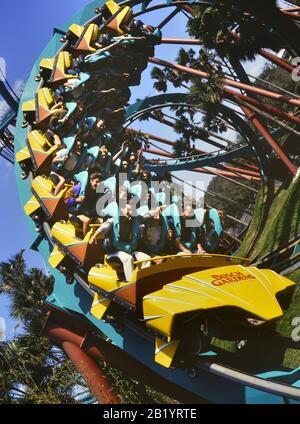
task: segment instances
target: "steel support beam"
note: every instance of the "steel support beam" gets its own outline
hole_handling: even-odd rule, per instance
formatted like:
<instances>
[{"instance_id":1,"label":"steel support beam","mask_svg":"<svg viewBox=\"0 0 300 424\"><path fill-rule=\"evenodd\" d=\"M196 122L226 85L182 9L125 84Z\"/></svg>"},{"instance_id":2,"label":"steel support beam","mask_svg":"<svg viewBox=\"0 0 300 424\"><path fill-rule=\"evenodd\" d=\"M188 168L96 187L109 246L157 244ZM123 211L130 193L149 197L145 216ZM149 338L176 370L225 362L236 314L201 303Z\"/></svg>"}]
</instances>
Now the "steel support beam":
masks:
<instances>
[{"instance_id":1,"label":"steel support beam","mask_svg":"<svg viewBox=\"0 0 300 424\"><path fill-rule=\"evenodd\" d=\"M255 94L290 105L300 107L300 100L292 98L288 98L277 93L255 86L247 84L232 80L229 78L224 78L224 84L229 86ZM209 73L192 68L181 65L169 62L158 58L153 57L149 58L149 62L158 65L163 66L179 71L206 79L210 78L209 77Z\"/></svg>"},{"instance_id":2,"label":"steel support beam","mask_svg":"<svg viewBox=\"0 0 300 424\"><path fill-rule=\"evenodd\" d=\"M82 358L80 353L72 347L75 346L83 352L89 358L93 361L98 360L105 361L111 366L124 372L127 376L150 386L154 387L161 392L166 394L184 403L208 403L208 402L185 389L181 388L174 383L168 381L116 346L98 337L94 333L95 327L86 321L57 309L52 309L48 314L48 318L43 331L43 336L49 338L52 343L60 347L64 344L71 356L78 355Z\"/></svg>"},{"instance_id":3,"label":"steel support beam","mask_svg":"<svg viewBox=\"0 0 300 424\"><path fill-rule=\"evenodd\" d=\"M71 342L63 340L61 343L61 346L78 371L84 379L90 391L95 397L100 404L120 404L120 400L116 394L113 391L106 377L103 373L100 368L94 360L83 350L77 345Z\"/></svg>"},{"instance_id":4,"label":"steel support beam","mask_svg":"<svg viewBox=\"0 0 300 424\"><path fill-rule=\"evenodd\" d=\"M240 106L249 120L261 134L271 147L277 154L281 160L289 170L294 177L297 173L298 169L296 166L295 167L289 158L286 154L277 143L268 131L259 120L256 116L254 112L253 112L249 109L243 106Z\"/></svg>"}]
</instances>

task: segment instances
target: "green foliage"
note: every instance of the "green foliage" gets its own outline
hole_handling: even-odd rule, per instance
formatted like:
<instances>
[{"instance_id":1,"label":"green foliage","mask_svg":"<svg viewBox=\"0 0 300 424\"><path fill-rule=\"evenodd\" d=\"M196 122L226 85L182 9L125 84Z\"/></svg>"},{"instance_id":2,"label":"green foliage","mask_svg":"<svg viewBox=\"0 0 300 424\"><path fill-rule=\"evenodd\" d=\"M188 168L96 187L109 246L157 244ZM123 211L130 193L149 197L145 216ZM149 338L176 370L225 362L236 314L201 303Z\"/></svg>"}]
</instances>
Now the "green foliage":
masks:
<instances>
[{"instance_id":1,"label":"green foliage","mask_svg":"<svg viewBox=\"0 0 300 424\"><path fill-rule=\"evenodd\" d=\"M245 2L231 1L221 1L212 7L198 5L193 7L194 16L189 21L188 26L189 34L197 38L202 40L205 48L217 51L221 57L237 60L254 60L256 54L260 48L270 48L277 51L281 46L280 39L276 33L262 21L258 18L242 12L239 6L245 9ZM276 0L269 0L259 3L262 8L266 2L270 14L276 7ZM234 30L236 35L232 34Z\"/></svg>"},{"instance_id":2,"label":"green foliage","mask_svg":"<svg viewBox=\"0 0 300 424\"><path fill-rule=\"evenodd\" d=\"M218 106L222 100L223 93L222 89L224 76L222 70L221 64L214 54L209 53L203 49L198 54L192 49L186 50L182 48L179 51L176 61L180 65L208 73L208 78L203 80L197 76L190 75L185 73L166 68L162 69L154 67L151 73L152 77L155 81L153 85L156 90L162 92L167 92L169 83L175 88L183 87L189 90L187 102L191 104L203 112L203 116L202 123L205 128L217 132L221 132L226 130L224 123L218 115ZM203 132L193 125L193 117L196 113L189 107L182 106L174 108L175 114L181 121L176 123L174 130L179 134L174 149L175 156L182 156L192 154L193 150L193 144L199 137L198 131Z\"/></svg>"},{"instance_id":3,"label":"green foliage","mask_svg":"<svg viewBox=\"0 0 300 424\"><path fill-rule=\"evenodd\" d=\"M152 388L145 385L136 381L126 377L121 371L114 369L110 367L104 363L102 367L103 370L110 381L113 389L117 393L121 400L122 404L163 404L167 403L174 404L178 402L158 392Z\"/></svg>"},{"instance_id":4,"label":"green foliage","mask_svg":"<svg viewBox=\"0 0 300 424\"><path fill-rule=\"evenodd\" d=\"M45 321L46 313L44 306L45 299L52 291L54 282L53 277L48 277L40 270L35 268L27 269L22 252L7 262L0 263L0 292L9 296L11 301L11 315L22 323L23 329L22 334L7 342L0 343L0 403L35 404L77 404L74 388L79 385L86 388L85 383L63 351L57 347L53 347L49 340L41 336L42 329ZM110 380L118 395L124 403L164 403L175 402L146 386L139 384L124 376L122 372L111 368L106 364L101 363L101 367Z\"/></svg>"},{"instance_id":5,"label":"green foliage","mask_svg":"<svg viewBox=\"0 0 300 424\"><path fill-rule=\"evenodd\" d=\"M11 315L23 324L23 333L13 340L0 344L0 403L76 403L72 393L74 387L80 380L71 363L60 349L54 349L48 340L40 336L45 318L44 301L47 295L51 293L53 285L53 277L48 277L40 270L35 268L27 269L21 252L9 261L0 264L0 286L2 293L9 295L11 302Z\"/></svg>"},{"instance_id":6,"label":"green foliage","mask_svg":"<svg viewBox=\"0 0 300 424\"><path fill-rule=\"evenodd\" d=\"M225 229L232 227L232 222L226 216L228 214L237 218L241 218L246 208L252 209L255 201L255 192L251 191L236 184L235 183L217 176L212 179L209 184L207 190L221 195L228 199L234 200L238 205L233 204L221 199L213 197L209 194L205 192L204 202L214 207L219 210L221 210L225 213ZM249 182L245 183L250 187L255 187L257 190L257 185L254 183Z\"/></svg>"},{"instance_id":7,"label":"green foliage","mask_svg":"<svg viewBox=\"0 0 300 424\"><path fill-rule=\"evenodd\" d=\"M266 64L262 72L259 76L259 78L266 81L276 85L286 90L299 96L300 94L300 82L296 82L291 78L291 74L280 68L274 65ZM271 99L265 98L260 98L265 103L270 104L273 106L278 107L278 102ZM295 107L291 106L287 104L283 104L281 108L285 111L294 112ZM270 88L268 85L261 82L260 85L268 89ZM274 90L274 88L271 89Z\"/></svg>"},{"instance_id":8,"label":"green foliage","mask_svg":"<svg viewBox=\"0 0 300 424\"><path fill-rule=\"evenodd\" d=\"M300 205L300 181L298 179L286 188L282 188L280 192L276 196L271 206L268 206L268 220L258 239L252 251L251 256L259 258L271 250L285 244L297 235L300 231L299 211Z\"/></svg>"}]
</instances>

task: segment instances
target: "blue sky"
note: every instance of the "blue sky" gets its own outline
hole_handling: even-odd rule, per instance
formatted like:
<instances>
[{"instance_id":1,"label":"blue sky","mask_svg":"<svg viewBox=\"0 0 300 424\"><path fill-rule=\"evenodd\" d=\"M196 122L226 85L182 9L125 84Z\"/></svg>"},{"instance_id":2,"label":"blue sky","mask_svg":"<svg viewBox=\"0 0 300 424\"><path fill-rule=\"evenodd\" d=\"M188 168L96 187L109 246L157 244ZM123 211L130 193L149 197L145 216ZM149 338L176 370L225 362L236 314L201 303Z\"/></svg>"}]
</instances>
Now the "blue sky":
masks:
<instances>
[{"instance_id":1,"label":"blue sky","mask_svg":"<svg viewBox=\"0 0 300 424\"><path fill-rule=\"evenodd\" d=\"M0 5L1 24L0 29L0 56L5 59L8 79L13 86L18 85L25 80L31 69L34 62L51 37L53 28L59 26L69 19L74 13L89 2L89 0L57 0L45 1L35 0L17 1L1 0ZM17 194L13 167L0 159L1 176L0 181L0 191L1 195L0 208L0 261L6 260L23 248L28 248L31 243L31 237L27 229L22 209ZM14 332L15 321L9 318L9 302L7 297L0 295L0 316L6 320L7 330L7 336L11 337ZM25 257L30 266L44 267L40 255L27 249Z\"/></svg>"}]
</instances>

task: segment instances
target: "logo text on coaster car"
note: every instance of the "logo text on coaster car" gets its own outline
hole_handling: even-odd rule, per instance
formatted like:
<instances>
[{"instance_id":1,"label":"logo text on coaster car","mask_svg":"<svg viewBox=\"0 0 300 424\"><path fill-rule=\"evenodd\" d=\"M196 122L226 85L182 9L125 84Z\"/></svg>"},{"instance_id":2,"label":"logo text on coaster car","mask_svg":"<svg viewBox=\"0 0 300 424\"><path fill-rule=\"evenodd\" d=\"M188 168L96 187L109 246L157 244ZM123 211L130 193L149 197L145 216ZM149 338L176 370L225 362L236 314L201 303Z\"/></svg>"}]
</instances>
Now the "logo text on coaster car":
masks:
<instances>
[{"instance_id":1,"label":"logo text on coaster car","mask_svg":"<svg viewBox=\"0 0 300 424\"><path fill-rule=\"evenodd\" d=\"M212 283L215 286L221 286L230 283L238 282L244 280L255 279L255 276L254 276L250 274L245 274L241 272L232 272L230 273L220 274L216 274L212 275L213 280Z\"/></svg>"}]
</instances>

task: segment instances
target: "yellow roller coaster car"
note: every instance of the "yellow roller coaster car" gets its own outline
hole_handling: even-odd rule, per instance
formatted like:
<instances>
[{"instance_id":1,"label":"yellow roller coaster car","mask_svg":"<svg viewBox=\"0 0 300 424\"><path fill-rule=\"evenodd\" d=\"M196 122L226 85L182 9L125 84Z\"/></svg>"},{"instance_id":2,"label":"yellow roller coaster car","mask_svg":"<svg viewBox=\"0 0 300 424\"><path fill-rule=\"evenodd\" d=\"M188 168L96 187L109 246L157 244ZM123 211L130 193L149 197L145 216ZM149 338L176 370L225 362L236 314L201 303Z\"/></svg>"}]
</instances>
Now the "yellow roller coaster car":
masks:
<instances>
[{"instance_id":1,"label":"yellow roller coaster car","mask_svg":"<svg viewBox=\"0 0 300 424\"><path fill-rule=\"evenodd\" d=\"M124 34L127 30L126 26L128 25L132 18L132 12L131 8L127 6L121 7L113 0L109 0L105 5L103 9L103 15L106 20L105 28L116 33L120 35Z\"/></svg>"},{"instance_id":2,"label":"yellow roller coaster car","mask_svg":"<svg viewBox=\"0 0 300 424\"><path fill-rule=\"evenodd\" d=\"M73 61L72 56L69 52L63 51L59 53L53 58L45 58L41 60L40 65L40 73L43 77L43 79L50 83L62 84L64 82L69 79L76 78L79 76L72 74L68 72L72 67Z\"/></svg>"},{"instance_id":3,"label":"yellow roller coaster car","mask_svg":"<svg viewBox=\"0 0 300 424\"><path fill-rule=\"evenodd\" d=\"M95 24L90 24L85 27L76 24L72 24L68 31L72 40L76 40L72 46L75 51L80 52L84 52L93 53L97 50L94 44L97 40L99 35L99 26Z\"/></svg>"},{"instance_id":4,"label":"yellow roller coaster car","mask_svg":"<svg viewBox=\"0 0 300 424\"><path fill-rule=\"evenodd\" d=\"M242 258L205 254L207 255L181 255L155 258L155 262L160 261L157 265L141 269L142 262L138 262L130 282L124 282L115 267L108 264L93 267L89 272L88 281L91 287L96 293L91 312L100 320L115 302L141 315L146 327L156 336L155 361L166 367L170 367L178 349L185 349L198 353L207 350L210 337L214 336L237 341L242 337L255 335L259 331L266 329L275 321L283 315L283 311L288 305L295 286L293 282L271 270L265 270L249 266L249 261Z\"/></svg>"},{"instance_id":5,"label":"yellow roller coaster car","mask_svg":"<svg viewBox=\"0 0 300 424\"><path fill-rule=\"evenodd\" d=\"M50 171L51 162L53 155L58 149L58 145L52 145L41 131L35 130L30 132L28 136L27 143L31 158L34 166L34 170L37 172L46 173Z\"/></svg>"},{"instance_id":6,"label":"yellow roller coaster car","mask_svg":"<svg viewBox=\"0 0 300 424\"><path fill-rule=\"evenodd\" d=\"M89 239L94 232L97 225L92 225L90 230L84 237L81 228L77 227L70 222L65 222L59 221L52 227L51 232L52 239L57 247L56 251L60 251L61 254L69 256L77 265L89 268L101 259L101 252L98 246L94 244L89 244ZM58 266L63 258L56 254L49 259L50 264L54 267Z\"/></svg>"},{"instance_id":7,"label":"yellow roller coaster car","mask_svg":"<svg viewBox=\"0 0 300 424\"><path fill-rule=\"evenodd\" d=\"M50 178L42 176L37 176L32 182L31 188L33 195L25 205L24 208L26 215L31 216L38 216L40 209L42 210L45 215L47 219L57 220L58 219L68 219L68 212L66 207L64 203L64 199L65 193L68 188L68 186L57 195L53 195L53 183Z\"/></svg>"},{"instance_id":8,"label":"yellow roller coaster car","mask_svg":"<svg viewBox=\"0 0 300 424\"><path fill-rule=\"evenodd\" d=\"M55 98L54 93L50 89L46 88L40 88L36 94L34 99L24 102L22 106L22 110L24 115L24 122L42 127L46 125L51 115L59 111L63 110L63 104L58 103Z\"/></svg>"},{"instance_id":9,"label":"yellow roller coaster car","mask_svg":"<svg viewBox=\"0 0 300 424\"><path fill-rule=\"evenodd\" d=\"M22 172L21 173L21 178L24 179L28 177L31 167L32 164L31 157L28 147L25 147L23 148L17 152L15 157L17 162L21 168Z\"/></svg>"}]
</instances>

